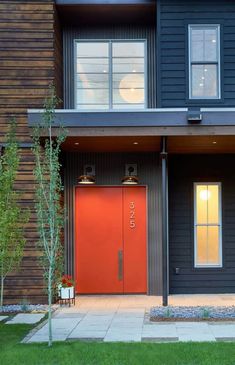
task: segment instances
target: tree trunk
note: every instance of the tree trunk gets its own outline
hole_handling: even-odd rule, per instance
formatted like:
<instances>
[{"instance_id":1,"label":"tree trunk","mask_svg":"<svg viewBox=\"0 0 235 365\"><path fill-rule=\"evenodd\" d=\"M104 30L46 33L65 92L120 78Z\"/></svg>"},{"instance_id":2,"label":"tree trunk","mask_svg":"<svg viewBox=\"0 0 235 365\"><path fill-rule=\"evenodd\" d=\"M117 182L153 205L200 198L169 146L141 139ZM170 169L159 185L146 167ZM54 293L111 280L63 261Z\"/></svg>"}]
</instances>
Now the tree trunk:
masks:
<instances>
[{"instance_id":1,"label":"tree trunk","mask_svg":"<svg viewBox=\"0 0 235 365\"><path fill-rule=\"evenodd\" d=\"M0 305L2 312L3 310L3 298L4 284L4 278L2 274L1 279L1 286L0 301Z\"/></svg>"},{"instance_id":2,"label":"tree trunk","mask_svg":"<svg viewBox=\"0 0 235 365\"><path fill-rule=\"evenodd\" d=\"M48 346L51 347L52 345L52 271L50 267L49 271L48 280Z\"/></svg>"}]
</instances>

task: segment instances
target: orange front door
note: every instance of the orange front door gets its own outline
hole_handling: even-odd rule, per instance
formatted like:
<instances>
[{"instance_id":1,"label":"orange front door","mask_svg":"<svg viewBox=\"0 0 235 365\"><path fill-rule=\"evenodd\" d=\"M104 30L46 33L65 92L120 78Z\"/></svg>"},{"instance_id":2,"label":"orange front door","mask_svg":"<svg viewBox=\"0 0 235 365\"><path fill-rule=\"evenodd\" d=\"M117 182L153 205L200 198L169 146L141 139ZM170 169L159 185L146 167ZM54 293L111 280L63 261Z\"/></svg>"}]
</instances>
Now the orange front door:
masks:
<instances>
[{"instance_id":1,"label":"orange front door","mask_svg":"<svg viewBox=\"0 0 235 365\"><path fill-rule=\"evenodd\" d=\"M123 187L123 228L124 260L124 293L145 293L147 290L146 285L147 285L146 244L146 188L141 186L137 187Z\"/></svg>"},{"instance_id":2,"label":"orange front door","mask_svg":"<svg viewBox=\"0 0 235 365\"><path fill-rule=\"evenodd\" d=\"M146 293L146 192L144 187L76 187L75 210L75 228L76 248L75 252L76 282L76 292L85 294L92 293Z\"/></svg>"}]
</instances>

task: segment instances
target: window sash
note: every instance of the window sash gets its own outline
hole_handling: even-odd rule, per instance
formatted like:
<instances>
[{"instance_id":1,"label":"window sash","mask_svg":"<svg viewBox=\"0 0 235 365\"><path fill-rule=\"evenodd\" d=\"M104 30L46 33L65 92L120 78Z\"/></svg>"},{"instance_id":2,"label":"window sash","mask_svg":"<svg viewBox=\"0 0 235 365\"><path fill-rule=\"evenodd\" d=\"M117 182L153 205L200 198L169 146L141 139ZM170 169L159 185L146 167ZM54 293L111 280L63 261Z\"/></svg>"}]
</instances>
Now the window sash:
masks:
<instances>
[{"instance_id":1,"label":"window sash","mask_svg":"<svg viewBox=\"0 0 235 365\"><path fill-rule=\"evenodd\" d=\"M217 100L221 98L221 85L220 62L220 25L216 24L210 24L206 25L200 24L193 24L188 26L189 58L189 99L198 100L208 99L211 100ZM192 38L192 32L194 29L203 30L216 29L216 60L211 60L207 59L203 60L192 60L192 49L193 45ZM193 74L192 69L193 65L203 65L207 66L214 65L216 66L216 95L200 95L198 96L192 95L196 93L193 89L193 80L192 78Z\"/></svg>"},{"instance_id":2,"label":"window sash","mask_svg":"<svg viewBox=\"0 0 235 365\"><path fill-rule=\"evenodd\" d=\"M147 62L146 55L147 49L146 44L146 40L139 39L135 40L98 40L97 41L91 40L75 40L75 80L75 109L86 109L82 106L89 105L96 107L94 105L101 106L100 102L94 103L84 102L82 104L78 97L78 91L84 89L80 86L78 87L79 80L78 79L81 72L78 72L77 65L78 60L81 59L87 58L87 56L79 56L77 50L79 44L99 43L103 43L108 44L108 57L95 57L92 59L104 59L108 60L108 70L106 74L109 80L107 86L109 97L108 105L102 104L108 106L105 108L101 107L108 110L113 109L119 109L123 107L125 109L136 109L145 109L147 102ZM114 96L114 92L117 88L114 88L115 80L115 75L116 77L120 74L132 75L130 72L114 72L113 67L117 65L117 59L126 60L131 59L129 58L136 60L137 66L137 71L132 74L134 75L143 77L143 88L141 88L143 91L143 102L141 99L141 103L138 98L136 102L131 102L123 100L123 102L118 103L113 100ZM127 56L114 56L114 44L124 44L126 43L133 44L142 44L142 47L138 47L143 49L143 54L134 56L131 54L127 53ZM143 59L143 72L138 72L138 62ZM135 87L137 94L137 98L139 94L138 90L140 89ZM102 74L98 72L94 72L94 74L100 75ZM88 71L87 75L91 75L93 73ZM92 86L90 89L93 90ZM132 92L132 85L131 88Z\"/></svg>"},{"instance_id":3,"label":"window sash","mask_svg":"<svg viewBox=\"0 0 235 365\"><path fill-rule=\"evenodd\" d=\"M194 268L222 268L222 214L221 191L221 183L217 182L213 183L202 182L198 183L194 183ZM218 222L206 223L198 223L197 220L198 207L197 206L197 186L208 186L206 187L214 186L218 186ZM203 227L207 228L207 234L209 228L218 227L218 259L219 257L218 263L209 263L210 259L206 260L209 262L203 264L198 262L198 228ZM207 235L206 249L209 250L209 244L208 237ZM207 212L207 222L208 220L208 210Z\"/></svg>"},{"instance_id":4,"label":"window sash","mask_svg":"<svg viewBox=\"0 0 235 365\"><path fill-rule=\"evenodd\" d=\"M217 64L191 64L191 95L193 99L217 99L219 96L218 91L219 93L219 70ZM207 70L207 72L204 71Z\"/></svg>"}]
</instances>

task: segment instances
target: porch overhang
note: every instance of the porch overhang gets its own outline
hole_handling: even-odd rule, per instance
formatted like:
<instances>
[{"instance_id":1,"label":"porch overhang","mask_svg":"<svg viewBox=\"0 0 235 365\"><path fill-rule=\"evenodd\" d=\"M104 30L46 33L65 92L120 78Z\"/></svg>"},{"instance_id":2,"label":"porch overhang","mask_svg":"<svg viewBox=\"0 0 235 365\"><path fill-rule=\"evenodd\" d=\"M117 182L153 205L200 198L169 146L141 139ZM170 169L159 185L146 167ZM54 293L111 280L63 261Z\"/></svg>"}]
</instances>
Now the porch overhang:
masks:
<instances>
[{"instance_id":1,"label":"porch overhang","mask_svg":"<svg viewBox=\"0 0 235 365\"><path fill-rule=\"evenodd\" d=\"M203 108L199 109L201 120L199 124L192 124L189 118L190 112L187 108L165 109L148 109L141 111L132 110L122 111L83 111L63 109L59 109L55 110L55 115L54 128L56 134L56 128L62 125L67 129L69 136L113 136L111 135L120 136L138 135L147 136L185 136L190 135L194 136L207 135L235 135L235 108ZM43 109L30 109L28 112L28 123L31 128L42 121Z\"/></svg>"},{"instance_id":2,"label":"porch overhang","mask_svg":"<svg viewBox=\"0 0 235 365\"><path fill-rule=\"evenodd\" d=\"M53 131L53 135L57 135L59 126L62 125L66 128L67 134L67 138L63 145L63 150L82 152L129 152L136 151L141 152L160 151L160 143L161 137L168 136L168 152L172 154L177 153L235 153L235 108L200 109L201 122L193 125L189 119L191 111L186 108L179 109L155 109L139 111L82 111L61 109L55 111L55 121ZM28 123L31 128L42 121L43 109L37 110L31 108L28 112ZM42 137L47 137L47 131L44 135L42 130Z\"/></svg>"},{"instance_id":3,"label":"porch overhang","mask_svg":"<svg viewBox=\"0 0 235 365\"><path fill-rule=\"evenodd\" d=\"M114 24L129 24L131 20L131 24L154 24L156 20L156 0L56 0L56 6L62 23L67 25L88 24Z\"/></svg>"},{"instance_id":4,"label":"porch overhang","mask_svg":"<svg viewBox=\"0 0 235 365\"><path fill-rule=\"evenodd\" d=\"M59 5L68 5L66 6L75 5L113 5L151 5L155 3L155 0L56 0L56 4Z\"/></svg>"}]
</instances>

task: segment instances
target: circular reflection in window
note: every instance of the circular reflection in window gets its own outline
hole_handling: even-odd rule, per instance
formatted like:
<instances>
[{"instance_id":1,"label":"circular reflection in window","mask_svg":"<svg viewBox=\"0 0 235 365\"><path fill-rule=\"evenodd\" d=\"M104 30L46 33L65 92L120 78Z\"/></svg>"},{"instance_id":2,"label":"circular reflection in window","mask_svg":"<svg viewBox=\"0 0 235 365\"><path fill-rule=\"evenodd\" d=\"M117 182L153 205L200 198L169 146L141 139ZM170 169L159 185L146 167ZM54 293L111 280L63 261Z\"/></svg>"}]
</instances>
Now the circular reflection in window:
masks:
<instances>
[{"instance_id":1,"label":"circular reflection in window","mask_svg":"<svg viewBox=\"0 0 235 365\"><path fill-rule=\"evenodd\" d=\"M119 91L120 95L125 102L130 103L134 103L138 104L144 102L144 80L143 76L135 74L129 74L125 76L124 76L119 85Z\"/></svg>"}]
</instances>

